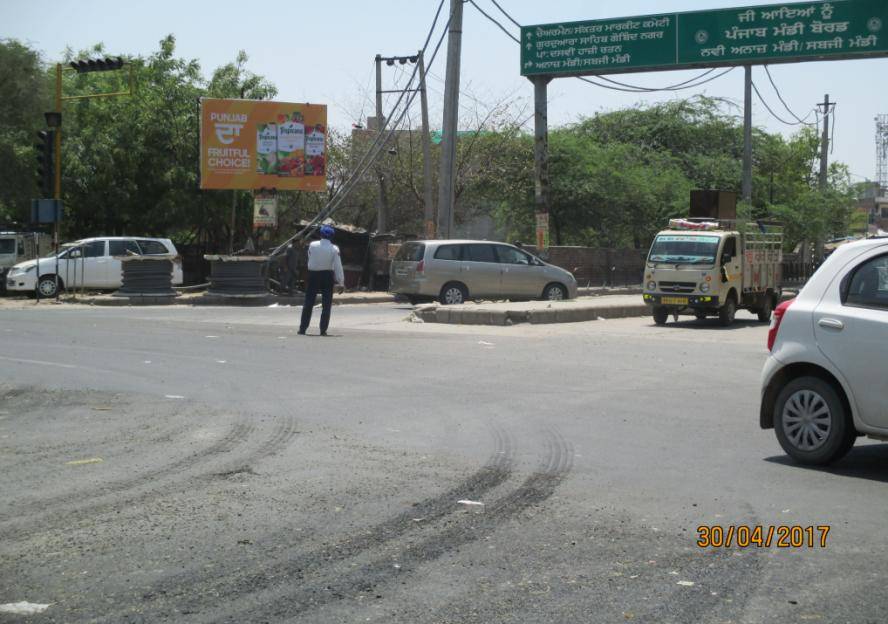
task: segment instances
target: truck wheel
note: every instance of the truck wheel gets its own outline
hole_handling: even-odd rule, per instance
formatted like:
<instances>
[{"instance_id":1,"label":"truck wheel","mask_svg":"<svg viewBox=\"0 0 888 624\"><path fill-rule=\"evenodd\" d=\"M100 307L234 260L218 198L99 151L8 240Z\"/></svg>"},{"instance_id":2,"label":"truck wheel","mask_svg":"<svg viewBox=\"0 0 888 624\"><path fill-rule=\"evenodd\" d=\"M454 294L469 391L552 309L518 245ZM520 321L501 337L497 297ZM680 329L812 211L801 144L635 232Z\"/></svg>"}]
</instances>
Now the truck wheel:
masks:
<instances>
[{"instance_id":1,"label":"truck wheel","mask_svg":"<svg viewBox=\"0 0 888 624\"><path fill-rule=\"evenodd\" d=\"M719 308L719 321L722 326L726 327L731 325L734 321L736 313L736 301L731 297L729 297L721 308Z\"/></svg>"},{"instance_id":2,"label":"truck wheel","mask_svg":"<svg viewBox=\"0 0 888 624\"><path fill-rule=\"evenodd\" d=\"M667 307L655 307L653 310L653 316L654 322L658 325L665 325L668 319L669 314Z\"/></svg>"},{"instance_id":3,"label":"truck wheel","mask_svg":"<svg viewBox=\"0 0 888 624\"><path fill-rule=\"evenodd\" d=\"M761 307L757 311L758 320L761 322L770 322L772 310L771 298L769 294L765 299Z\"/></svg>"}]
</instances>

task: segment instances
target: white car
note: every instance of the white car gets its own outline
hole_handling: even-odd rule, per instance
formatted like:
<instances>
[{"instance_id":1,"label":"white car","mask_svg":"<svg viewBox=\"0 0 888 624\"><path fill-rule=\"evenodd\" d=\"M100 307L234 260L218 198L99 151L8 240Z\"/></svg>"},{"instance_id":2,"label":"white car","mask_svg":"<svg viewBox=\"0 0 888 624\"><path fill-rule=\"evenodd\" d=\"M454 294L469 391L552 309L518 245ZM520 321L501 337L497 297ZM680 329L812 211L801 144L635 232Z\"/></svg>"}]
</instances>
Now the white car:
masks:
<instances>
[{"instance_id":1,"label":"white car","mask_svg":"<svg viewBox=\"0 0 888 624\"><path fill-rule=\"evenodd\" d=\"M768 346L771 352L762 372L760 422L761 428L774 428L779 443L790 456L800 463L816 465L826 464L841 458L851 449L857 436L865 435L880 440L888 440L888 238L877 238L850 243L837 248L818 269L795 299L783 303L775 310L768 336Z\"/></svg>"},{"instance_id":2,"label":"white car","mask_svg":"<svg viewBox=\"0 0 888 624\"><path fill-rule=\"evenodd\" d=\"M183 280L181 261L174 245L170 239L139 237L100 237L78 240L59 253L58 258L54 255L17 264L10 269L6 279L7 291L34 292L38 289L41 297L54 297L56 293L56 269L58 265L58 283L60 288L118 289L122 284L122 269L120 257L134 254L141 255L174 255L172 285L181 285Z\"/></svg>"}]
</instances>

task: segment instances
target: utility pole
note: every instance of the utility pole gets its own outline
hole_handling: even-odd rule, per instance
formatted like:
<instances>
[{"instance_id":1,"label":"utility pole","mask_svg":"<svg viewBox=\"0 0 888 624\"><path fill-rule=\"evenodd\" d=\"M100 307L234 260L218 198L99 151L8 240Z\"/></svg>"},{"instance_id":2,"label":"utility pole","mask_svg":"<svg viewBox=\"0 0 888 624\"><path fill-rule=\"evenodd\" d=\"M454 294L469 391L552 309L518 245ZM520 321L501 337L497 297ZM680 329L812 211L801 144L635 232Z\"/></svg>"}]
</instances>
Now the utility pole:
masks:
<instances>
[{"instance_id":1,"label":"utility pole","mask_svg":"<svg viewBox=\"0 0 888 624\"><path fill-rule=\"evenodd\" d=\"M423 54L421 49L417 56L420 85L421 115L422 127L423 170L424 182L424 209L425 235L426 239L434 239L436 232L431 170L431 143L428 110L425 69Z\"/></svg>"},{"instance_id":2,"label":"utility pole","mask_svg":"<svg viewBox=\"0 0 888 624\"><path fill-rule=\"evenodd\" d=\"M377 54L375 58L376 68L376 114L377 134L382 135L384 123L383 116L382 93L382 56ZM384 233L387 227L386 220L386 212L384 192L384 179L380 170L377 165L376 171L379 185L379 192L377 198L377 234Z\"/></svg>"},{"instance_id":3,"label":"utility pole","mask_svg":"<svg viewBox=\"0 0 888 624\"><path fill-rule=\"evenodd\" d=\"M536 76L531 79L534 85L534 152L535 174L535 202L536 242L537 252L542 253L548 247L549 237L548 227L549 207L548 143L547 102L547 85L551 78L547 76Z\"/></svg>"},{"instance_id":4,"label":"utility pole","mask_svg":"<svg viewBox=\"0 0 888 624\"><path fill-rule=\"evenodd\" d=\"M745 65L744 96L744 141L742 167L742 195L741 199L746 202L751 202L752 198L752 70L751 65Z\"/></svg>"},{"instance_id":5,"label":"utility pole","mask_svg":"<svg viewBox=\"0 0 888 624\"><path fill-rule=\"evenodd\" d=\"M826 191L828 184L828 164L830 112L835 103L830 103L829 94L825 94L823 102L818 104L818 107L822 107L823 113L823 125L820 148L819 190ZM815 259L818 263L823 259L824 251L824 232L818 232L815 241Z\"/></svg>"},{"instance_id":6,"label":"utility pole","mask_svg":"<svg viewBox=\"0 0 888 624\"><path fill-rule=\"evenodd\" d=\"M450 17L443 115L438 207L438 237L448 239L452 237L454 217L456 146L458 123L458 112L463 6L463 0L450 0Z\"/></svg>"}]
</instances>

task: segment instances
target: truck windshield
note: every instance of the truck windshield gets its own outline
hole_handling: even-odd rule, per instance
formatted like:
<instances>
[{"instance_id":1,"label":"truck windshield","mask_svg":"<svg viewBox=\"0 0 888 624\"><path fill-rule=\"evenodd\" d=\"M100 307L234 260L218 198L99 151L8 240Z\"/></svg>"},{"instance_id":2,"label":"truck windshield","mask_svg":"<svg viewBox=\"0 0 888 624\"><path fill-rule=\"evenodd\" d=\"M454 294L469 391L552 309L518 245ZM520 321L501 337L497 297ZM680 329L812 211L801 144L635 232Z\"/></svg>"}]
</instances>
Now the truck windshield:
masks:
<instances>
[{"instance_id":1,"label":"truck windshield","mask_svg":"<svg viewBox=\"0 0 888 624\"><path fill-rule=\"evenodd\" d=\"M714 265L720 237L716 236L686 235L658 235L651 248L648 261L652 263L699 264Z\"/></svg>"},{"instance_id":2,"label":"truck windshield","mask_svg":"<svg viewBox=\"0 0 888 624\"><path fill-rule=\"evenodd\" d=\"M0 239L0 255L8 255L15 254L15 239Z\"/></svg>"}]
</instances>

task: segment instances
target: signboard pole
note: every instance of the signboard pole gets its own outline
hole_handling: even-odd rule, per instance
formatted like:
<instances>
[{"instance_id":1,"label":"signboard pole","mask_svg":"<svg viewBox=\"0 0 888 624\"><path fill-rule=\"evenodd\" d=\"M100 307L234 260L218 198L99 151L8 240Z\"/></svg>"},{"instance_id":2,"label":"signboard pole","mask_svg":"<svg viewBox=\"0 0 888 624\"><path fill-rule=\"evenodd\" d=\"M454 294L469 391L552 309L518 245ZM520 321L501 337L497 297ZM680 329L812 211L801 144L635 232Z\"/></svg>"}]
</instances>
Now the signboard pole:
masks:
<instances>
[{"instance_id":1,"label":"signboard pole","mask_svg":"<svg viewBox=\"0 0 888 624\"><path fill-rule=\"evenodd\" d=\"M236 219L237 191L233 189L232 194L232 198L230 220L229 252L229 255L233 254L234 249L234 235Z\"/></svg>"},{"instance_id":2,"label":"signboard pole","mask_svg":"<svg viewBox=\"0 0 888 624\"><path fill-rule=\"evenodd\" d=\"M751 79L752 70L751 65L744 65L744 145L742 167L742 200L746 202L750 202L752 198L752 77Z\"/></svg>"},{"instance_id":3,"label":"signboard pole","mask_svg":"<svg viewBox=\"0 0 888 624\"><path fill-rule=\"evenodd\" d=\"M535 170L535 210L537 217L537 250L542 252L548 245L549 180L548 169L548 138L547 115L547 86L551 79L547 76L536 76L531 79L534 85L534 148Z\"/></svg>"}]
</instances>

